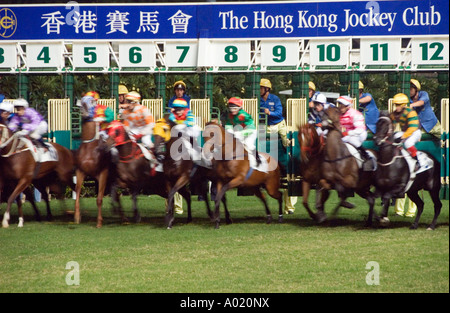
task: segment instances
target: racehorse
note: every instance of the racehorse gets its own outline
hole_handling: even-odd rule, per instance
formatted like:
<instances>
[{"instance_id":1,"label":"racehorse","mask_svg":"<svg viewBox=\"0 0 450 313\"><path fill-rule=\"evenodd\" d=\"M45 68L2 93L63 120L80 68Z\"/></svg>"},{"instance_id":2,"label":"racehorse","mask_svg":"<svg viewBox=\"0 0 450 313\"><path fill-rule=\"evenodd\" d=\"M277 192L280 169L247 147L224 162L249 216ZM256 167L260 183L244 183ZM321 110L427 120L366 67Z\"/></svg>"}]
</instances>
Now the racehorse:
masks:
<instances>
[{"instance_id":1,"label":"racehorse","mask_svg":"<svg viewBox=\"0 0 450 313\"><path fill-rule=\"evenodd\" d=\"M323 154L325 143L324 136L319 136L314 125L310 124L305 124L300 126L299 125L298 137L300 148L300 171L303 179L302 182L303 205L312 219L316 220L320 223L325 221L326 217L323 208L316 213L313 213L309 206L308 201L309 194L312 184L318 185L320 181L320 167L323 161ZM324 202L329 198L329 190L324 189L320 191L317 189L317 193L321 192L321 196Z\"/></svg>"},{"instance_id":2,"label":"racehorse","mask_svg":"<svg viewBox=\"0 0 450 313\"><path fill-rule=\"evenodd\" d=\"M56 143L50 143L56 151L58 156L58 161L36 162L34 157L27 145L20 139L9 130L6 125L0 123L0 150L1 154L0 161L0 191L4 183L13 184L10 186L15 186L9 196L7 203L7 208L3 218L2 227L9 227L10 209L12 204L21 192L22 193L33 181L42 192L44 187L52 185L61 187L63 184L69 186L74 189L72 179L74 167L72 152L66 148Z\"/></svg>"},{"instance_id":3,"label":"racehorse","mask_svg":"<svg viewBox=\"0 0 450 313\"><path fill-rule=\"evenodd\" d=\"M83 102L81 106L82 124L82 132L81 137L82 141L77 151L75 151L76 177L76 195L74 221L77 225L81 222L80 205L80 200L81 188L87 175L97 180L98 184L98 191L96 204L98 209L97 222L96 228L101 228L103 219L102 216L102 204L104 195L108 181L109 173L112 168L112 161L111 154L108 150L106 143L100 139L99 126L98 122L92 120L89 116L87 106Z\"/></svg>"},{"instance_id":4,"label":"racehorse","mask_svg":"<svg viewBox=\"0 0 450 313\"><path fill-rule=\"evenodd\" d=\"M375 196L370 190L374 180L375 171L362 171L360 170L355 156L351 154L345 143L342 140L342 136L340 122L340 118L341 114L338 108L334 107L330 107L324 111L328 121L329 121L327 138L323 153L323 162L321 168L321 172L320 185L327 190L333 189L337 190L340 201L334 210L333 215L336 215L340 207L345 205L345 201L350 192L355 192L363 198L367 200L369 204L369 216L366 225L371 226L373 211L375 200ZM321 197L319 207L323 210L325 199Z\"/></svg>"},{"instance_id":5,"label":"racehorse","mask_svg":"<svg viewBox=\"0 0 450 313\"><path fill-rule=\"evenodd\" d=\"M124 188L128 188L131 192L133 204L134 218L136 222L140 222L140 215L137 208L137 196L143 189L148 190L164 198L167 198L167 193L165 185L165 178L163 173L155 171L150 165L149 160L147 160L138 144L130 138L122 123L118 121L113 121L108 128L108 136L106 143L110 149L115 146L118 151L119 160L116 167L117 175L117 181L120 187ZM120 207L120 202L118 198L113 200L119 203ZM113 198L117 194L113 192Z\"/></svg>"},{"instance_id":6,"label":"racehorse","mask_svg":"<svg viewBox=\"0 0 450 313\"><path fill-rule=\"evenodd\" d=\"M205 131L205 142L204 148L208 153L212 149L219 149L219 160L215 157L212 159L213 169L217 178L217 194L215 198L215 209L214 220L216 229L220 228L220 200L224 197L227 190L238 187L252 187L257 197L261 199L264 205L267 216L267 223L271 223L272 219L271 213L264 195L261 191L259 187L264 186L269 195L278 201L279 205L279 222L281 223L283 219L282 206L282 194L280 191L280 178L281 174L278 161L274 170L267 171L267 173L251 169L247 151L244 148L242 143L233 136L225 135L225 129L215 121L211 121L206 124ZM259 156L265 158L270 165L273 161L269 154L260 153ZM226 151L225 146L232 147L232 158L230 159ZM237 151L243 151L244 155L237 155ZM217 134L222 137L220 139L214 138Z\"/></svg>"},{"instance_id":7,"label":"racehorse","mask_svg":"<svg viewBox=\"0 0 450 313\"><path fill-rule=\"evenodd\" d=\"M168 206L166 220L168 229L172 228L174 220L174 196L176 192L179 192L187 202L188 208L188 222L192 221L191 210L191 194L186 187L189 182L192 188L196 186L205 187L204 180L211 180L214 184L215 178L212 171L202 166L197 165L189 158L180 158L175 161L170 152L173 145L179 140L185 140L184 138L174 137L171 136L171 129L175 124L168 119L169 115L167 113L163 119L157 120L154 130L154 141L157 158L162 159L164 174L166 178L166 184L168 192ZM211 211L207 194L207 188L201 188L200 192L205 202L208 216L212 219L213 215ZM231 224L231 219L229 216L225 197L221 200L227 213L227 222Z\"/></svg>"},{"instance_id":8,"label":"racehorse","mask_svg":"<svg viewBox=\"0 0 450 313\"><path fill-rule=\"evenodd\" d=\"M434 205L434 217L428 229L434 230L442 207L439 195L441 186L440 175L440 163L427 152L428 157L433 161L433 166L427 170L416 174L415 178L408 190L406 190L408 182L410 179L410 170L406 159L407 156L402 153L403 148L401 143L396 142L394 138L393 124L387 112L381 112L380 117L376 125L377 130L373 140L379 148L379 154L378 169L376 173L376 192L383 198L383 210L380 217L386 221L389 207L390 198L403 198L405 193L417 206L417 214L415 220L410 228L416 230L425 204L418 194L419 190L423 189L428 190Z\"/></svg>"}]
</instances>

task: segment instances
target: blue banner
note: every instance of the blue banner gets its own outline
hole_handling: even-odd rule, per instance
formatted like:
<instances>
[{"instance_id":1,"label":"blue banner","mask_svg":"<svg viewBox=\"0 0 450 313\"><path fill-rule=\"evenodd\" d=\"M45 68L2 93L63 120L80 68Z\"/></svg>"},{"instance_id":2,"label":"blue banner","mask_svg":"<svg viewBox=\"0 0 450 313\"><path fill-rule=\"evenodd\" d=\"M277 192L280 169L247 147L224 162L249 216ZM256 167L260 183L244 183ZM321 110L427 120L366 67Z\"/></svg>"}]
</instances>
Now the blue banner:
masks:
<instances>
[{"instance_id":1,"label":"blue banner","mask_svg":"<svg viewBox=\"0 0 450 313\"><path fill-rule=\"evenodd\" d=\"M237 3L229 4L222 3L194 4L131 4L127 5L105 4L84 5L71 2L66 5L0 6L0 40L151 40L213 38L245 38L249 39L266 38L289 38L389 36L449 35L449 6L446 0L408 1L288 2Z\"/></svg>"}]
</instances>

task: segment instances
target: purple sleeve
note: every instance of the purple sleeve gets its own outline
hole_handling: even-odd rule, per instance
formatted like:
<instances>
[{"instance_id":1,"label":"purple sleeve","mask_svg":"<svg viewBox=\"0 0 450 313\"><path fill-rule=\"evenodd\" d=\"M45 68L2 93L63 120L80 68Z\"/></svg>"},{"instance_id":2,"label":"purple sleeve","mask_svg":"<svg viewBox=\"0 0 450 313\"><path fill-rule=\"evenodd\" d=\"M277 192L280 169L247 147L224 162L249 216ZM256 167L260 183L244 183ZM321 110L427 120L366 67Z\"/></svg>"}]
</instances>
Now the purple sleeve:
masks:
<instances>
[{"instance_id":1,"label":"purple sleeve","mask_svg":"<svg viewBox=\"0 0 450 313\"><path fill-rule=\"evenodd\" d=\"M8 125L8 127L11 131L15 132L18 128L20 121L18 116L16 115L14 115L10 121Z\"/></svg>"},{"instance_id":2,"label":"purple sleeve","mask_svg":"<svg viewBox=\"0 0 450 313\"><path fill-rule=\"evenodd\" d=\"M22 129L29 131L34 131L38 126L43 119L39 113L35 110L31 108L27 108L25 112L23 119L27 120L30 122L28 123L24 123Z\"/></svg>"}]
</instances>

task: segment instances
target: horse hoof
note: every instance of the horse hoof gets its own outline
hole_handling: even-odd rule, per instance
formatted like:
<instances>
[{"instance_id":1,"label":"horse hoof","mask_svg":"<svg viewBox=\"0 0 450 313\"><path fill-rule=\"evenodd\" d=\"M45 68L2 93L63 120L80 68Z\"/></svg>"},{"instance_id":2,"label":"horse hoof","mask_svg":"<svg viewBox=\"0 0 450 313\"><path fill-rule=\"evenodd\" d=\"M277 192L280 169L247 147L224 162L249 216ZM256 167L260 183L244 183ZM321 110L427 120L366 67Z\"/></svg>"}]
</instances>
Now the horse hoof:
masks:
<instances>
[{"instance_id":1,"label":"horse hoof","mask_svg":"<svg viewBox=\"0 0 450 313\"><path fill-rule=\"evenodd\" d=\"M270 216L267 217L267 222L265 223L270 224L272 223L272 217Z\"/></svg>"},{"instance_id":2,"label":"horse hoof","mask_svg":"<svg viewBox=\"0 0 450 313\"><path fill-rule=\"evenodd\" d=\"M4 228L8 228L9 227L9 223L2 222L2 227Z\"/></svg>"},{"instance_id":3,"label":"horse hoof","mask_svg":"<svg viewBox=\"0 0 450 313\"><path fill-rule=\"evenodd\" d=\"M436 229L433 227L429 227L428 226L427 231L433 231Z\"/></svg>"},{"instance_id":4,"label":"horse hoof","mask_svg":"<svg viewBox=\"0 0 450 313\"><path fill-rule=\"evenodd\" d=\"M279 216L278 222L281 223L285 222L284 221L283 216Z\"/></svg>"},{"instance_id":5,"label":"horse hoof","mask_svg":"<svg viewBox=\"0 0 450 313\"><path fill-rule=\"evenodd\" d=\"M215 229L220 229L220 224L216 222L215 227Z\"/></svg>"},{"instance_id":6,"label":"horse hoof","mask_svg":"<svg viewBox=\"0 0 450 313\"><path fill-rule=\"evenodd\" d=\"M228 225L233 224L233 222L230 218L229 220L226 220L226 224Z\"/></svg>"},{"instance_id":7,"label":"horse hoof","mask_svg":"<svg viewBox=\"0 0 450 313\"><path fill-rule=\"evenodd\" d=\"M385 227L389 225L390 221L389 218L385 217L384 217L380 219L380 225Z\"/></svg>"},{"instance_id":8,"label":"horse hoof","mask_svg":"<svg viewBox=\"0 0 450 313\"><path fill-rule=\"evenodd\" d=\"M324 223L327 219L326 215L324 214L317 214L316 216L316 220L318 224L320 224Z\"/></svg>"},{"instance_id":9,"label":"horse hoof","mask_svg":"<svg viewBox=\"0 0 450 313\"><path fill-rule=\"evenodd\" d=\"M172 226L168 226L167 229L167 230L171 230L172 228Z\"/></svg>"},{"instance_id":10,"label":"horse hoof","mask_svg":"<svg viewBox=\"0 0 450 313\"><path fill-rule=\"evenodd\" d=\"M418 227L415 225L411 225L409 229L412 230L416 230Z\"/></svg>"},{"instance_id":11,"label":"horse hoof","mask_svg":"<svg viewBox=\"0 0 450 313\"><path fill-rule=\"evenodd\" d=\"M22 228L24 225L24 219L20 217L19 218L18 228Z\"/></svg>"},{"instance_id":12,"label":"horse hoof","mask_svg":"<svg viewBox=\"0 0 450 313\"><path fill-rule=\"evenodd\" d=\"M134 219L135 223L137 223L137 224L141 222L141 216L139 215L135 216Z\"/></svg>"}]
</instances>

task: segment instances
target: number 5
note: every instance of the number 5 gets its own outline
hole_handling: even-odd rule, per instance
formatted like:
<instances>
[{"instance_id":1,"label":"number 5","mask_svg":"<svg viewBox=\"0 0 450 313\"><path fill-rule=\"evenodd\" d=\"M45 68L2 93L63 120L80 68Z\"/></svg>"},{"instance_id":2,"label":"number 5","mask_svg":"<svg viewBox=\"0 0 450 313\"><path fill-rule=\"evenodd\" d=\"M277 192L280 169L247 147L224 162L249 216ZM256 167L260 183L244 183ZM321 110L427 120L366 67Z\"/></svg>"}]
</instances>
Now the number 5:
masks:
<instances>
[{"instance_id":1,"label":"number 5","mask_svg":"<svg viewBox=\"0 0 450 313\"><path fill-rule=\"evenodd\" d=\"M84 61L89 64L92 64L97 62L97 56L95 52L96 48L97 47L86 47L84 48L84 52L85 58L84 56Z\"/></svg>"}]
</instances>

